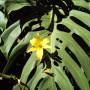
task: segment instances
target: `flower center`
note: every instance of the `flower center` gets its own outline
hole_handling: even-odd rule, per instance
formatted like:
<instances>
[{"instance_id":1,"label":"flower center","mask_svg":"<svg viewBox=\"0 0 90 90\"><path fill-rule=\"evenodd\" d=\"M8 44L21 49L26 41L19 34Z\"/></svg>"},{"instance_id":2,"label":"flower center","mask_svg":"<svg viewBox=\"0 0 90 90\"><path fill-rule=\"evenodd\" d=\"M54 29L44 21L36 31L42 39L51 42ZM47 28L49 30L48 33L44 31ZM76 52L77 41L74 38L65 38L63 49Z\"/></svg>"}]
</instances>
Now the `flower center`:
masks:
<instances>
[{"instance_id":1,"label":"flower center","mask_svg":"<svg viewBox=\"0 0 90 90\"><path fill-rule=\"evenodd\" d=\"M39 43L35 46L38 48L43 48L42 44Z\"/></svg>"}]
</instances>

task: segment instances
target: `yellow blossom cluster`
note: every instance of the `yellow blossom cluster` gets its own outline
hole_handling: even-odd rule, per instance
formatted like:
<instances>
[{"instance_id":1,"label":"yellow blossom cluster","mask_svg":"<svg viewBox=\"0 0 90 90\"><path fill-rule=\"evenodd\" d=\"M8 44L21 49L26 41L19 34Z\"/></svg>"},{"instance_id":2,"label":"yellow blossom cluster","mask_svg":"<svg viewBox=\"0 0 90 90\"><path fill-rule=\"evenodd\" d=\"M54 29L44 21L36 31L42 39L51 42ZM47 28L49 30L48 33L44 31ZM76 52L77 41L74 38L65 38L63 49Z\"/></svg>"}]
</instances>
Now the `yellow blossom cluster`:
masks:
<instances>
[{"instance_id":1,"label":"yellow blossom cluster","mask_svg":"<svg viewBox=\"0 0 90 90\"><path fill-rule=\"evenodd\" d=\"M27 50L27 53L36 51L36 55L38 59L38 60L42 60L43 54L43 50L46 49L50 48L49 44L48 46L49 40L48 38L41 38L38 32L36 36L37 37L35 37L30 40L30 44L33 46Z\"/></svg>"}]
</instances>

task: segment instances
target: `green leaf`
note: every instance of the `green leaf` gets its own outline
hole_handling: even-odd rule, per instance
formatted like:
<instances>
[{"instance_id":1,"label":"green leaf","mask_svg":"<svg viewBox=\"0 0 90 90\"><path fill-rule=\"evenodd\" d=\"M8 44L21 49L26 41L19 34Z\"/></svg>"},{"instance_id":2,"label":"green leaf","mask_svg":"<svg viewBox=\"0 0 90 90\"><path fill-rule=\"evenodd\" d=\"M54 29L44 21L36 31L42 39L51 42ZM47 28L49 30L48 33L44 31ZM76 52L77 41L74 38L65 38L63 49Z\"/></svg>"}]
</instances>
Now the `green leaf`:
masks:
<instances>
[{"instance_id":1,"label":"green leaf","mask_svg":"<svg viewBox=\"0 0 90 90\"><path fill-rule=\"evenodd\" d=\"M74 38L73 40L71 35L71 38L69 34L68 33L66 38L65 39L64 34L63 32L62 36L63 38L62 37L62 41L65 40L66 40L66 44L70 49L71 50L72 50L74 54L75 54L83 68L89 80L90 80L90 70L89 72L90 64L90 59L87 55L80 47L74 40ZM86 30L86 29L75 23L69 19L65 19L67 20L63 20L62 23L67 26L70 30L78 35L83 38L83 40L88 44L86 45L90 46L90 41L89 36L90 38L90 32ZM68 40L67 38L68 36Z\"/></svg>"},{"instance_id":2,"label":"green leaf","mask_svg":"<svg viewBox=\"0 0 90 90\"><path fill-rule=\"evenodd\" d=\"M0 0L0 5L4 5L6 0Z\"/></svg>"},{"instance_id":3,"label":"green leaf","mask_svg":"<svg viewBox=\"0 0 90 90\"><path fill-rule=\"evenodd\" d=\"M25 6L30 6L30 4L29 3L25 3L15 2L7 2L6 5L6 9L8 13L8 14L12 12L10 11L14 11L22 8Z\"/></svg>"},{"instance_id":4,"label":"green leaf","mask_svg":"<svg viewBox=\"0 0 90 90\"><path fill-rule=\"evenodd\" d=\"M36 55L37 54L33 53L28 60L23 69L20 80L25 83L26 83L30 73L31 73L31 71L35 68L36 58L37 60Z\"/></svg>"},{"instance_id":5,"label":"green leaf","mask_svg":"<svg viewBox=\"0 0 90 90\"><path fill-rule=\"evenodd\" d=\"M19 21L15 22L15 23L11 25L6 29L5 30L2 34L1 37L4 42L10 34L15 28L19 26Z\"/></svg>"},{"instance_id":6,"label":"green leaf","mask_svg":"<svg viewBox=\"0 0 90 90\"><path fill-rule=\"evenodd\" d=\"M19 22L16 22L16 23L12 25L8 28L2 33L1 37L4 43L4 44L1 48L2 52L6 54L5 55L8 59L8 54L12 46L17 38L21 33L21 31L20 27ZM4 50L3 51L3 49L4 49Z\"/></svg>"},{"instance_id":7,"label":"green leaf","mask_svg":"<svg viewBox=\"0 0 90 90\"><path fill-rule=\"evenodd\" d=\"M62 55L63 61L63 62L70 72L74 78L78 85L81 89L82 90L90 90L89 84L87 78L86 78L84 73L83 72L73 60L64 50L60 52L61 57ZM83 83L83 81L84 81L84 82Z\"/></svg>"},{"instance_id":8,"label":"green leaf","mask_svg":"<svg viewBox=\"0 0 90 90\"><path fill-rule=\"evenodd\" d=\"M27 84L30 89L31 90L35 90L35 88L41 78L42 78L43 74L42 75L43 69L41 68L43 68L42 64L38 66L36 71L31 80L29 80L29 82Z\"/></svg>"},{"instance_id":9,"label":"green leaf","mask_svg":"<svg viewBox=\"0 0 90 90\"><path fill-rule=\"evenodd\" d=\"M2 30L3 31L6 27L7 20L4 15L5 14L0 11L0 27Z\"/></svg>"},{"instance_id":10,"label":"green leaf","mask_svg":"<svg viewBox=\"0 0 90 90\"><path fill-rule=\"evenodd\" d=\"M89 14L81 11L73 10L70 12L70 16L73 16L83 22L90 27L90 14Z\"/></svg>"},{"instance_id":11,"label":"green leaf","mask_svg":"<svg viewBox=\"0 0 90 90\"><path fill-rule=\"evenodd\" d=\"M82 27L78 24L74 22L69 18L65 19L63 19L63 21L61 23L69 28L72 32L73 33L75 33L81 37L82 37L82 38L88 45L89 46L90 46L90 42L88 41L90 41L89 36L90 38L90 32L86 29ZM88 17L88 19L89 19L89 18Z\"/></svg>"},{"instance_id":12,"label":"green leaf","mask_svg":"<svg viewBox=\"0 0 90 90\"><path fill-rule=\"evenodd\" d=\"M54 77L48 75L44 78L43 79L40 84L38 88L38 90L48 90L46 89L53 90L57 90L54 80Z\"/></svg>"},{"instance_id":13,"label":"green leaf","mask_svg":"<svg viewBox=\"0 0 90 90\"><path fill-rule=\"evenodd\" d=\"M90 9L90 2L86 2L85 0L71 0L73 1L75 5L83 7L88 9L89 11Z\"/></svg>"},{"instance_id":14,"label":"green leaf","mask_svg":"<svg viewBox=\"0 0 90 90\"><path fill-rule=\"evenodd\" d=\"M90 89L89 86L88 81L85 76L84 74L74 61L75 60L72 60L70 56L66 54L68 53L65 52L65 47L69 47L73 52L74 50L74 52L82 66L82 67L85 71L87 76L89 77L90 76L89 72L90 74L89 70L90 66L90 59L89 58L84 52L77 44L77 42L76 44L69 33L68 33L57 31L55 28L54 31L52 34L52 39L51 37L52 45L52 50L54 46L54 49L56 45L60 48L60 52L58 49L59 56L63 58L62 61L63 63L64 61L64 63L69 69L75 79L77 83L80 87L82 90L89 90ZM64 42L62 44L56 41L56 38L58 38ZM84 83L82 82L85 81Z\"/></svg>"},{"instance_id":15,"label":"green leaf","mask_svg":"<svg viewBox=\"0 0 90 90\"><path fill-rule=\"evenodd\" d=\"M48 13L48 14L43 15L41 19L42 21L41 26L42 26L47 30L49 28L51 21L52 15L52 11L51 11L49 12Z\"/></svg>"},{"instance_id":16,"label":"green leaf","mask_svg":"<svg viewBox=\"0 0 90 90\"><path fill-rule=\"evenodd\" d=\"M74 90L73 86L72 85L67 77L61 67L56 67L54 64L52 67L53 70L55 75L54 76L55 80L60 88L62 89L60 90Z\"/></svg>"},{"instance_id":17,"label":"green leaf","mask_svg":"<svg viewBox=\"0 0 90 90\"><path fill-rule=\"evenodd\" d=\"M9 60L6 66L5 66L3 71L4 73L8 72L9 69L10 69L10 67L12 66L12 64L15 61L15 58L21 53L24 47L27 46L27 44L29 43L29 41L32 35L36 33L32 33L32 34L30 32L25 36L25 38L22 39L19 44L16 45L12 50L9 57ZM30 35L31 34L31 35Z\"/></svg>"}]
</instances>

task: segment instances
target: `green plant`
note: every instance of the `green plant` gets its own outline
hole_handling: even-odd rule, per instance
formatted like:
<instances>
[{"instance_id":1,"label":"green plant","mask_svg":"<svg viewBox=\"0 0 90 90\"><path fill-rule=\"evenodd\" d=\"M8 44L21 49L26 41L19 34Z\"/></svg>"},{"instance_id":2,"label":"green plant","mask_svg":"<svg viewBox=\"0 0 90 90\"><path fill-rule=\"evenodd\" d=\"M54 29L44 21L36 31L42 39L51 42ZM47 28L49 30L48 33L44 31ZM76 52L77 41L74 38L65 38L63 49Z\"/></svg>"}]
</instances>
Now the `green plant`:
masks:
<instances>
[{"instance_id":1,"label":"green plant","mask_svg":"<svg viewBox=\"0 0 90 90\"><path fill-rule=\"evenodd\" d=\"M1 26L2 30L0 38L0 43L1 41L0 48L1 52L5 57L7 61L7 63L4 68L2 72L7 74L8 72L15 62L18 56L20 56L22 52L24 56L24 60L26 60L26 62L24 66L21 74L20 81L27 85L28 86L30 90L76 90L77 88L81 90L90 90L90 83L89 85L90 77L90 69L89 71L90 65L90 14L90 1L82 0L35 0L30 1L24 0L21 1L17 0L11 0L13 1L6 0L4 4L3 3L5 9L8 16L8 23L6 19L5 19L3 24L0 23L0 28ZM35 53L27 54L26 51L27 47L30 46L29 43L30 39L31 39L37 35L38 31L42 37L49 37L51 45L51 51L44 51L44 56L42 60L38 61L36 56ZM21 90L26 90L24 86L19 83L13 87L13 90L17 90L21 88ZM51 71L46 73L44 72L47 68L51 69ZM3 20L4 18L2 14ZM7 23L7 27L6 29L6 25ZM27 56L29 55L30 57Z\"/></svg>"}]
</instances>

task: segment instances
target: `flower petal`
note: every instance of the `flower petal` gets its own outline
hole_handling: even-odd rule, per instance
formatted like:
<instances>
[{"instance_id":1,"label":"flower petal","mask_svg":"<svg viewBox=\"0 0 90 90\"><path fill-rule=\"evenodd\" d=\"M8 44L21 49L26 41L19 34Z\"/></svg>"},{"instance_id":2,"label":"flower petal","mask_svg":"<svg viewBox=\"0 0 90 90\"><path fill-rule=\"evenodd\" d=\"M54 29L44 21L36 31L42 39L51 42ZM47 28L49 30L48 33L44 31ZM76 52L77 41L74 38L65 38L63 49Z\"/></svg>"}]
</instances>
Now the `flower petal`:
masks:
<instances>
[{"instance_id":1,"label":"flower petal","mask_svg":"<svg viewBox=\"0 0 90 90\"><path fill-rule=\"evenodd\" d=\"M47 45L45 44L49 43L49 40L50 39L46 38L42 40L42 45Z\"/></svg>"},{"instance_id":2,"label":"flower petal","mask_svg":"<svg viewBox=\"0 0 90 90\"><path fill-rule=\"evenodd\" d=\"M31 45L34 46L36 45L37 39L36 38L32 38L34 39L30 40Z\"/></svg>"},{"instance_id":3,"label":"flower petal","mask_svg":"<svg viewBox=\"0 0 90 90\"><path fill-rule=\"evenodd\" d=\"M52 47L48 45L44 45L43 48L45 49L50 48Z\"/></svg>"},{"instance_id":4,"label":"flower petal","mask_svg":"<svg viewBox=\"0 0 90 90\"><path fill-rule=\"evenodd\" d=\"M38 59L41 60L43 56L43 49L41 48L39 48L36 53Z\"/></svg>"},{"instance_id":5,"label":"flower petal","mask_svg":"<svg viewBox=\"0 0 90 90\"><path fill-rule=\"evenodd\" d=\"M36 51L36 48L32 47L33 48L29 48L26 52L28 53L34 51Z\"/></svg>"}]
</instances>

